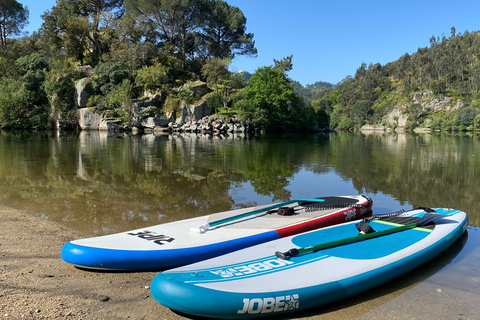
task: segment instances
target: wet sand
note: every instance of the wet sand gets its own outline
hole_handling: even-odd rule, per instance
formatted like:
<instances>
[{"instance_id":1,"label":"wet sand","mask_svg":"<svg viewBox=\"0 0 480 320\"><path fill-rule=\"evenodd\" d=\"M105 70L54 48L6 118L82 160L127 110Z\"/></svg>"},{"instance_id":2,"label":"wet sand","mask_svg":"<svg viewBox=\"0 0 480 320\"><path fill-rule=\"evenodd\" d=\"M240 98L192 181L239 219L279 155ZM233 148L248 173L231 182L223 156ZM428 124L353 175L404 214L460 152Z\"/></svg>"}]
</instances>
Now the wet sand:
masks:
<instances>
[{"instance_id":1,"label":"wet sand","mask_svg":"<svg viewBox=\"0 0 480 320\"><path fill-rule=\"evenodd\" d=\"M189 319L184 315L177 314L154 301L149 292L150 281L158 272L124 273L91 272L79 269L63 262L60 256L61 248L67 241L87 236L57 223L46 220L29 213L0 206L0 219L1 223L0 244L0 319ZM430 264L376 289L335 304L291 315L288 319L334 319L339 320L366 319L478 319L480 311L480 248L480 230L471 227L467 235L451 249Z\"/></svg>"}]
</instances>

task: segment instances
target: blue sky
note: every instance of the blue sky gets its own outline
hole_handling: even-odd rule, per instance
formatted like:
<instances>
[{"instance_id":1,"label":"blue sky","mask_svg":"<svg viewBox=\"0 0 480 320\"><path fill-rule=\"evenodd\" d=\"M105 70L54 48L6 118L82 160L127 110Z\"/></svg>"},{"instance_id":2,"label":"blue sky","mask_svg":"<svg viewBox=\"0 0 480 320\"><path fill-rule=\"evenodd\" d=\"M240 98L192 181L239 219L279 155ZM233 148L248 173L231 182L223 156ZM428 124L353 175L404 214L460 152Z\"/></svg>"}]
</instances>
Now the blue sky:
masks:
<instances>
[{"instance_id":1,"label":"blue sky","mask_svg":"<svg viewBox=\"0 0 480 320\"><path fill-rule=\"evenodd\" d=\"M480 1L468 0L449 1L443 0L418 0L414 1L364 0L360 1L348 0L330 1L318 0L226 0L229 4L239 7L247 18L247 32L253 33L258 54L257 58L239 57L232 62L231 71L245 70L252 73L259 67L273 65L273 59L279 59L293 54L293 70L289 72L289 76L303 85L312 84L317 81L337 83L349 75L353 75L362 62L384 64L396 60L405 53L413 54L420 47L428 47L431 36L449 36L452 25L457 32L474 31L480 30ZM30 11L30 23L26 31L36 31L41 25L41 14L55 5L55 0L16 0L24 5L28 6Z\"/></svg>"}]
</instances>

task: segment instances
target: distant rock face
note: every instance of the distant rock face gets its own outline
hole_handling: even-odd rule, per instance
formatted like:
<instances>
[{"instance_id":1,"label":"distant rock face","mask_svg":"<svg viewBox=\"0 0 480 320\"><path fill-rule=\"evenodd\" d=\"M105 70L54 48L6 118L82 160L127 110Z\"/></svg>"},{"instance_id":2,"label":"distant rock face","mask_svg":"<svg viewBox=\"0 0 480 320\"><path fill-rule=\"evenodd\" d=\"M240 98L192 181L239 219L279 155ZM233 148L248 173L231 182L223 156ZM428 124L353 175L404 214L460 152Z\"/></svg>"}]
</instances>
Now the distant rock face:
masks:
<instances>
[{"instance_id":1,"label":"distant rock face","mask_svg":"<svg viewBox=\"0 0 480 320\"><path fill-rule=\"evenodd\" d=\"M452 97L445 97L437 98L433 97L432 91L426 91L424 92L420 92L415 94L413 99L413 103L417 103L421 105L425 109L429 109L435 112L444 111L452 111L457 110L463 107L464 103L460 101L458 101L454 104L451 103Z\"/></svg>"},{"instance_id":2,"label":"distant rock face","mask_svg":"<svg viewBox=\"0 0 480 320\"><path fill-rule=\"evenodd\" d=\"M80 126L82 130L98 130L100 125L100 123L103 118L101 114L92 111L87 108L83 108L79 109L79 126Z\"/></svg>"},{"instance_id":3,"label":"distant rock face","mask_svg":"<svg viewBox=\"0 0 480 320\"><path fill-rule=\"evenodd\" d=\"M96 112L89 110L89 108L80 108L79 111L79 125L82 130L89 130L112 131L122 131L123 129L119 120L105 118L100 114Z\"/></svg>"},{"instance_id":4,"label":"distant rock face","mask_svg":"<svg viewBox=\"0 0 480 320\"><path fill-rule=\"evenodd\" d=\"M93 92L93 86L86 70L85 73L86 77L76 82L75 99L76 106L79 108L79 125L82 130L101 130L112 131L123 130L125 126L132 126L132 130L136 132L144 132L163 129L171 131L173 124L177 128L191 122L195 122L205 118L211 114L212 109L208 104L206 98L203 98L208 91L206 83L199 81L194 82L192 88L195 98L200 101L195 104L189 106L186 102L181 101L179 111L167 113L162 112L162 106L164 98L161 92L145 92L143 98L134 100L131 110L133 115L130 123L123 124L116 120L104 118L100 113L93 111L86 107L89 99ZM207 127L212 126L209 130L213 130L213 126L209 123L204 125ZM244 127L236 129L239 131L245 131ZM228 129L224 125L223 132Z\"/></svg>"},{"instance_id":5,"label":"distant rock face","mask_svg":"<svg viewBox=\"0 0 480 320\"><path fill-rule=\"evenodd\" d=\"M363 125L360 130L363 131L375 131L382 132L387 131L387 127L385 126L380 125L376 126L370 125Z\"/></svg>"},{"instance_id":6,"label":"distant rock face","mask_svg":"<svg viewBox=\"0 0 480 320\"><path fill-rule=\"evenodd\" d=\"M181 101L180 108L180 115L176 118L175 123L175 124L180 125L180 126L185 124L185 123L190 121L193 120L193 115L189 108L188 107L187 103L183 101Z\"/></svg>"},{"instance_id":7,"label":"distant rock face","mask_svg":"<svg viewBox=\"0 0 480 320\"><path fill-rule=\"evenodd\" d=\"M91 78L82 78L76 82L75 87L74 97L75 103L78 108L83 108L87 106L88 99L89 99L93 91L93 86L91 82Z\"/></svg>"},{"instance_id":8,"label":"distant rock face","mask_svg":"<svg viewBox=\"0 0 480 320\"><path fill-rule=\"evenodd\" d=\"M208 104L206 100L203 100L196 104L188 106L187 102L181 101L180 104L180 114L175 118L173 122L178 125L181 126L191 121L197 121L205 117L211 115L212 109ZM174 116L173 114L170 116Z\"/></svg>"},{"instance_id":9,"label":"distant rock face","mask_svg":"<svg viewBox=\"0 0 480 320\"><path fill-rule=\"evenodd\" d=\"M212 111L212 109L208 104L206 100L205 100L195 105L191 105L189 108L195 120L199 120L205 117L210 115Z\"/></svg>"},{"instance_id":10,"label":"distant rock face","mask_svg":"<svg viewBox=\"0 0 480 320\"><path fill-rule=\"evenodd\" d=\"M417 92L414 96L412 100L411 104L421 104L423 111L429 110L435 112L446 111L448 112L457 110L463 107L465 103L459 101L452 103L452 97L442 97L440 98L434 97L432 91L427 91L423 92ZM404 112L408 105L404 104L397 104L393 110L385 116L386 122L391 126L395 127L397 131L405 129L408 121L408 114Z\"/></svg>"},{"instance_id":11,"label":"distant rock face","mask_svg":"<svg viewBox=\"0 0 480 320\"><path fill-rule=\"evenodd\" d=\"M394 109L388 114L387 113L386 119L387 123L397 128L405 128L406 124L407 124L408 116L401 111L400 107L396 106L398 107Z\"/></svg>"},{"instance_id":12,"label":"distant rock face","mask_svg":"<svg viewBox=\"0 0 480 320\"><path fill-rule=\"evenodd\" d=\"M144 127L144 123L145 118L142 114L146 109L151 107L155 109L159 106L161 99L161 94L152 94L144 97L149 98L143 101L139 100L135 100L133 106L133 114L132 125L137 128L146 127L150 127L150 125ZM153 118L158 118L157 116Z\"/></svg>"}]
</instances>

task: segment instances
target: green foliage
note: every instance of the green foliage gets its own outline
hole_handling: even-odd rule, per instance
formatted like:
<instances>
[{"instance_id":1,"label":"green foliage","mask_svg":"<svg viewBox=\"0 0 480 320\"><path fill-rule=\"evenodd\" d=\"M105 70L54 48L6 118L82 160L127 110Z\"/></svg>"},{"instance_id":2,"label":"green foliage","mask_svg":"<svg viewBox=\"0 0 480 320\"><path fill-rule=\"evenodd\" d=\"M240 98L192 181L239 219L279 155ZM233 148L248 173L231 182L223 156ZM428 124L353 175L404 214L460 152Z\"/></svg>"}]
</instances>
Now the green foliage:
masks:
<instances>
[{"instance_id":1,"label":"green foliage","mask_svg":"<svg viewBox=\"0 0 480 320\"><path fill-rule=\"evenodd\" d=\"M341 130L348 130L353 128L355 124L351 117L349 115L346 111L344 107L338 105L334 106L333 111L330 116L331 117L331 121L330 123L333 128L337 128Z\"/></svg>"},{"instance_id":2,"label":"green foliage","mask_svg":"<svg viewBox=\"0 0 480 320\"><path fill-rule=\"evenodd\" d=\"M190 81L189 81L182 86L174 90L175 92L176 97L179 98L184 101L188 104L192 104L194 101L194 89L193 91L194 83Z\"/></svg>"},{"instance_id":3,"label":"green foliage","mask_svg":"<svg viewBox=\"0 0 480 320\"><path fill-rule=\"evenodd\" d=\"M453 34L448 40L445 36L441 40L433 38L430 48L419 48L417 52L412 55L406 54L396 61L383 66L379 64L362 64L357 70L354 77L348 77L340 83L333 89L321 92L313 99L312 106L317 110L325 110L332 118L332 126L339 128L340 122L344 128L349 121L341 121L342 115L331 108L338 104L346 115L353 119L351 128L358 127L361 123L382 124L387 113L400 104L407 106L405 112L408 116L408 128L412 129L419 126L435 128L435 130L449 130L453 128L469 130L474 127L473 120L477 114L469 108L457 114L448 112L435 115L430 110L424 110L424 101L412 103L413 98L418 92L427 93L427 99L449 97L452 105L459 101L476 108L480 107L479 89L480 79L480 61L475 53L480 49L480 34L475 32L460 34ZM336 97L336 102L328 100L335 91L339 93ZM366 104L361 101L370 101L371 111Z\"/></svg>"},{"instance_id":4,"label":"green foliage","mask_svg":"<svg viewBox=\"0 0 480 320\"><path fill-rule=\"evenodd\" d=\"M372 103L370 101L360 100L362 101L357 101L353 107L352 113L353 119L352 119L355 126L357 128L361 127L364 124L369 121L370 118L373 113L372 107Z\"/></svg>"},{"instance_id":5,"label":"green foliage","mask_svg":"<svg viewBox=\"0 0 480 320\"><path fill-rule=\"evenodd\" d=\"M145 90L149 90L154 91L161 88L162 86L168 82L168 76L166 72L166 68L160 63L156 62L151 66L145 66L137 72L137 76L135 80L135 84Z\"/></svg>"},{"instance_id":6,"label":"green foliage","mask_svg":"<svg viewBox=\"0 0 480 320\"><path fill-rule=\"evenodd\" d=\"M48 66L45 58L40 53L34 53L17 59L15 63L19 73L22 77L24 88L24 94L25 94L27 103L38 106L48 104L48 99L44 90L44 86L43 86Z\"/></svg>"},{"instance_id":7,"label":"green foliage","mask_svg":"<svg viewBox=\"0 0 480 320\"><path fill-rule=\"evenodd\" d=\"M293 69L293 65L292 61L293 59L293 55L291 55L279 60L275 60L274 58L274 62L275 68L280 70L286 73L287 72L292 70Z\"/></svg>"},{"instance_id":8,"label":"green foliage","mask_svg":"<svg viewBox=\"0 0 480 320\"><path fill-rule=\"evenodd\" d=\"M25 102L24 98L23 87L22 83L19 79L1 78L0 81L0 91L3 94L0 94L0 127L21 127L20 123L23 115L22 108Z\"/></svg>"},{"instance_id":9,"label":"green foliage","mask_svg":"<svg viewBox=\"0 0 480 320\"><path fill-rule=\"evenodd\" d=\"M142 109L139 114L139 118L142 119L149 117L154 117L158 110L155 106L149 106Z\"/></svg>"},{"instance_id":10,"label":"green foliage","mask_svg":"<svg viewBox=\"0 0 480 320\"><path fill-rule=\"evenodd\" d=\"M180 102L181 100L172 96L168 96L166 99L164 106L164 110L165 112L169 112L171 113L176 114L179 112L180 108Z\"/></svg>"},{"instance_id":11,"label":"green foliage","mask_svg":"<svg viewBox=\"0 0 480 320\"><path fill-rule=\"evenodd\" d=\"M127 65L123 62L109 62L98 65L95 69L95 74L92 81L94 88L98 93L107 94L111 91L117 86L121 84L129 75L127 69Z\"/></svg>"},{"instance_id":12,"label":"green foliage","mask_svg":"<svg viewBox=\"0 0 480 320\"><path fill-rule=\"evenodd\" d=\"M226 1L219 0L207 1L203 7L202 17L203 19L202 30L200 36L201 41L200 46L208 57L215 57L220 59L233 58L237 55L256 55L257 51L254 45L253 37L253 33L246 33L246 19L242 11L237 7L229 5Z\"/></svg>"},{"instance_id":13,"label":"green foliage","mask_svg":"<svg viewBox=\"0 0 480 320\"><path fill-rule=\"evenodd\" d=\"M206 61L202 68L202 74L207 80L207 84L208 84L215 89L215 92L218 92L218 84L227 79L229 75L228 68L230 61L229 59L222 59L217 58L213 57Z\"/></svg>"},{"instance_id":14,"label":"green foliage","mask_svg":"<svg viewBox=\"0 0 480 320\"><path fill-rule=\"evenodd\" d=\"M74 80L76 76L75 68L77 64L73 60L70 59L66 60L58 60L54 62L54 66L52 68L46 75L44 83L45 90L48 96L54 115L57 117L65 120L72 125L74 125L77 119L76 108L73 98L75 91L75 85Z\"/></svg>"},{"instance_id":15,"label":"green foliage","mask_svg":"<svg viewBox=\"0 0 480 320\"><path fill-rule=\"evenodd\" d=\"M22 30L28 23L29 12L27 7L25 7L20 3L15 0L2 0L0 3L0 41L1 49L6 49L7 45L7 41L8 37L13 36L20 35Z\"/></svg>"},{"instance_id":16,"label":"green foliage","mask_svg":"<svg viewBox=\"0 0 480 320\"><path fill-rule=\"evenodd\" d=\"M304 121L315 119L313 109L307 110L306 106L297 95L293 92L293 86L282 71L271 67L264 67L258 69L252 77L245 88L245 101L240 103L236 102L235 107L241 108L247 118L248 118L266 131L293 131L301 129L306 130L312 129L313 123ZM308 114L313 117L304 117Z\"/></svg>"},{"instance_id":17,"label":"green foliage","mask_svg":"<svg viewBox=\"0 0 480 320\"><path fill-rule=\"evenodd\" d=\"M223 101L224 103L222 96L217 93L212 93L214 94L209 95L207 99L207 103L215 112L223 107ZM227 112L226 110L223 111Z\"/></svg>"},{"instance_id":18,"label":"green foliage","mask_svg":"<svg viewBox=\"0 0 480 320\"><path fill-rule=\"evenodd\" d=\"M114 110L123 107L131 99L132 89L132 85L129 79L125 79L120 85L116 86L103 97L98 104L97 107L100 110Z\"/></svg>"},{"instance_id":19,"label":"green foliage","mask_svg":"<svg viewBox=\"0 0 480 320\"><path fill-rule=\"evenodd\" d=\"M246 82L244 79L244 75L243 73L235 72L234 73L230 73L229 78L230 76L230 86L234 89L241 89L245 87L246 86Z\"/></svg>"},{"instance_id":20,"label":"green foliage","mask_svg":"<svg viewBox=\"0 0 480 320\"><path fill-rule=\"evenodd\" d=\"M48 68L48 64L47 61L43 55L39 53L32 53L34 54L27 55L20 58L16 60L15 64L17 68L20 75L25 75L29 72L42 71L46 70Z\"/></svg>"},{"instance_id":21,"label":"green foliage","mask_svg":"<svg viewBox=\"0 0 480 320\"><path fill-rule=\"evenodd\" d=\"M102 55L108 52L113 42L112 35L115 33L112 26L122 15L118 13L123 10L123 1L119 0L105 0L99 1L80 0L76 1L57 1L56 5L42 15L44 22L42 25L41 32L44 36L42 39L42 43L45 49L55 56L63 55L67 55L79 60L81 64L88 63L94 66L98 64Z\"/></svg>"},{"instance_id":22,"label":"green foliage","mask_svg":"<svg viewBox=\"0 0 480 320\"><path fill-rule=\"evenodd\" d=\"M455 120L456 124L460 130L471 129L473 128L471 128L474 124L474 120L477 116L479 113L479 111L472 107L468 106L462 108L456 113Z\"/></svg>"},{"instance_id":23,"label":"green foliage","mask_svg":"<svg viewBox=\"0 0 480 320\"><path fill-rule=\"evenodd\" d=\"M328 124L329 126L329 118L328 113L322 110L318 110L317 112L316 110L316 120L320 128L325 128Z\"/></svg>"},{"instance_id":24,"label":"green foliage","mask_svg":"<svg viewBox=\"0 0 480 320\"><path fill-rule=\"evenodd\" d=\"M0 96L0 127L4 128L27 129L46 129L49 125L48 107L47 109L45 105L36 105L31 103L27 97L22 79L0 78L0 92L3 92Z\"/></svg>"}]
</instances>

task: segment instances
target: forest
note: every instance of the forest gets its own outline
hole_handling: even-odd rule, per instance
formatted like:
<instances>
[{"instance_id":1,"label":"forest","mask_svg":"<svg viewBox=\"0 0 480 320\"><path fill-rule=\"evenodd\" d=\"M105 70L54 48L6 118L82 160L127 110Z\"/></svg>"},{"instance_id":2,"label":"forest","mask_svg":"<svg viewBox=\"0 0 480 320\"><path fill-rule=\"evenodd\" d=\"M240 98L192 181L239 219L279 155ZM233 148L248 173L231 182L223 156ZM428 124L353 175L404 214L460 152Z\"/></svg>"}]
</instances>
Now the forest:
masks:
<instances>
[{"instance_id":1,"label":"forest","mask_svg":"<svg viewBox=\"0 0 480 320\"><path fill-rule=\"evenodd\" d=\"M254 34L247 32L247 19L239 8L220 0L57 0L56 5L42 15L43 22L39 30L28 36L23 35L22 30L28 22L29 9L15 0L0 1L0 129L50 129L60 120L72 128L78 127L78 109L73 100L76 82L88 75L92 85L87 107L111 118L121 120L127 128L132 126L132 104L145 98L146 93L157 93L162 97L157 104L142 111L142 117L160 113L165 109L176 110L181 100L191 105L199 100L206 101L216 115L237 116L266 131L309 131L322 129L351 130L371 125L393 129L466 130L480 130L480 32L459 33L452 27L450 36L431 37L429 47L420 48L413 54L406 53L397 60L385 65L364 63L351 75L335 85L320 81L305 87L287 76L293 65L293 55L273 60L272 65L260 67L253 74L229 71L230 62L237 56L257 56ZM206 83L209 91L199 98L193 92L194 84L199 81Z\"/></svg>"},{"instance_id":2,"label":"forest","mask_svg":"<svg viewBox=\"0 0 480 320\"><path fill-rule=\"evenodd\" d=\"M396 124L387 121L387 115L396 109L407 118L405 129L425 128L436 131L468 131L480 129L480 32L471 32L457 33L453 26L450 37L430 37L430 47L420 48L413 54L406 53L397 60L383 66L379 64L362 64L356 71L354 77L347 77L333 88L318 93L313 99L312 104L316 109L325 111L331 118L331 127L339 129L348 129L361 128L364 124L381 125L395 129ZM445 108L435 108L438 101L446 102ZM423 99L416 99L420 95Z\"/></svg>"},{"instance_id":3,"label":"forest","mask_svg":"<svg viewBox=\"0 0 480 320\"><path fill-rule=\"evenodd\" d=\"M253 75L229 71L228 66L237 55L257 55L253 33L247 33L246 18L240 9L221 0L74 0L57 0L56 5L42 15L43 23L38 31L29 36L22 36L22 30L28 21L29 9L15 0L0 1L1 48L0 53L0 128L27 129L48 129L54 126L55 121L62 120L74 128L78 122L77 107L73 100L75 83L86 74L91 78L92 90L87 106L109 117L120 119L128 126L132 119L131 102L141 100L146 92L161 94L162 99L155 106L144 110L144 116L160 112L165 107L174 108L182 100L190 104L194 102L193 83L199 80L208 84L208 93L203 97L216 114L229 116L238 115L266 131L306 131L318 128L317 118L325 123L325 115L321 111L319 117L308 101L294 91L295 84L286 74L292 67L292 56L273 61L272 65L259 68Z\"/></svg>"}]
</instances>

